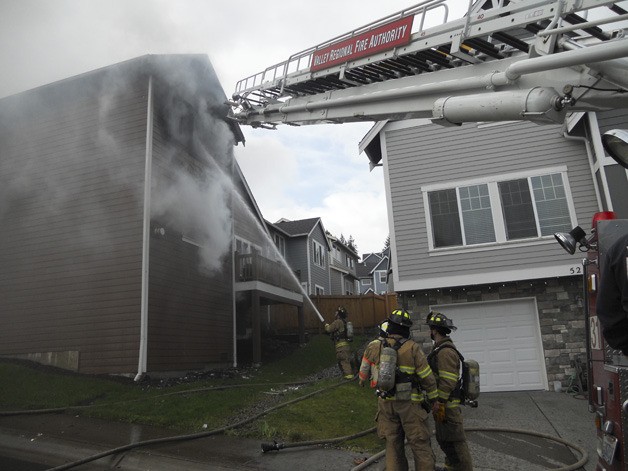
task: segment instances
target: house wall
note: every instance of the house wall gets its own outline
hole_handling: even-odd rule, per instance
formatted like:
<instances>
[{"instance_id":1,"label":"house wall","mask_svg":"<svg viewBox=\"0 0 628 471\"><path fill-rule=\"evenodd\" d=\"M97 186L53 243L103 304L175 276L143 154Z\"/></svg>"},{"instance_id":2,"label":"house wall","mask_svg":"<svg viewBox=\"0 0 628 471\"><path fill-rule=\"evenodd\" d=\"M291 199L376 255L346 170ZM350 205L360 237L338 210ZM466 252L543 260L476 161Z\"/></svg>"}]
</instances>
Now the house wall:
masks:
<instances>
[{"instance_id":1,"label":"house wall","mask_svg":"<svg viewBox=\"0 0 628 471\"><path fill-rule=\"evenodd\" d=\"M330 269L330 278L331 292L327 294L336 294L340 295L344 294L343 285L343 280L345 274L333 269Z\"/></svg>"},{"instance_id":2,"label":"house wall","mask_svg":"<svg viewBox=\"0 0 628 471\"><path fill-rule=\"evenodd\" d=\"M132 373L137 371L139 344L142 235L142 205L147 105L146 82L126 83L124 89L114 76L100 73L68 80L0 100L0 355L27 358L87 373Z\"/></svg>"},{"instance_id":3,"label":"house wall","mask_svg":"<svg viewBox=\"0 0 628 471\"><path fill-rule=\"evenodd\" d=\"M286 238L286 259L291 268L297 273L300 283L309 283L308 247L308 238L303 236L304 237Z\"/></svg>"},{"instance_id":4,"label":"house wall","mask_svg":"<svg viewBox=\"0 0 628 471\"><path fill-rule=\"evenodd\" d=\"M233 264L231 255L232 241L232 220L237 220L240 227L246 226L244 212L236 198L223 198L223 191L216 192L210 189L201 193L204 199L220 195L220 200L206 201L220 209L213 213L217 219L209 222L201 208L193 207L185 219L164 213L152 216L150 242L148 336L147 372L165 372L204 368L210 366L225 366L233 363ZM172 192L182 181L187 183L187 192L196 187L193 182L201 181L208 185L218 185L229 181L231 168L225 168L223 161L209 160L192 146L172 137L164 117L169 113L165 107L165 112L156 112L153 146L153 187L151 199L153 205L158 206L164 193ZM208 266L203 254L210 247L220 261L218 266ZM197 200L197 196L188 194L185 205L192 204ZM223 190L230 193L236 188L229 182ZM162 94L156 94L156 109L161 110L159 103ZM159 235L153 228L164 228L164 235ZM180 207L178 211L183 212L188 209ZM252 236L245 230L249 241ZM206 189L202 184L199 191Z\"/></svg>"},{"instance_id":5,"label":"house wall","mask_svg":"<svg viewBox=\"0 0 628 471\"><path fill-rule=\"evenodd\" d=\"M412 328L412 338L423 345L424 351L430 351L432 346L425 320L431 306L447 304L489 302L500 300L535 298L537 307L548 382L559 381L566 387L570 385L570 378L574 371L574 362L576 358L586 361L586 328L582 294L582 277L572 276L545 280L524 280L508 283L413 291L404 293L399 300L399 305L405 305L412 313L414 324ZM459 330L451 334L454 341ZM504 313L504 321L507 322L508 313Z\"/></svg>"},{"instance_id":6,"label":"house wall","mask_svg":"<svg viewBox=\"0 0 628 471\"><path fill-rule=\"evenodd\" d=\"M575 264L561 250L557 250L554 238L549 236L534 241L491 246L480 251L468 248L450 251L429 252L425 207L421 191L422 186L439 183L466 181L481 177L566 165L577 222L586 228L597 209L597 205L585 147L579 142L566 140L562 136L560 126L517 123L483 126L467 124L457 128L426 125L401 126L385 131L386 160L391 214L397 265L394 271L396 289L402 291L414 288L429 287L428 282L438 285L462 284L460 276L472 275L476 282L502 281L505 272L513 279L548 275L541 269L552 269L554 274L569 274L569 268ZM529 276L518 275L524 269Z\"/></svg>"}]
</instances>

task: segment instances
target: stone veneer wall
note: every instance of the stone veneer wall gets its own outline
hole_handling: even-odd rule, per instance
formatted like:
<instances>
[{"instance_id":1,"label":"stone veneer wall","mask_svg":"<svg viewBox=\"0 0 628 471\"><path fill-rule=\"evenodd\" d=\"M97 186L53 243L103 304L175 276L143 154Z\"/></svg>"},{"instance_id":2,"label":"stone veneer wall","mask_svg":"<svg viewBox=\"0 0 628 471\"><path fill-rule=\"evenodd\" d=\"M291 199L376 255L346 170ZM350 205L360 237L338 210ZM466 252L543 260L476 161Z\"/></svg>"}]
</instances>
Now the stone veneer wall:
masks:
<instances>
[{"instance_id":1,"label":"stone veneer wall","mask_svg":"<svg viewBox=\"0 0 628 471\"><path fill-rule=\"evenodd\" d=\"M563 389L569 387L575 370L574 359L579 356L586 367L586 332L582 280L580 276L567 277L538 280L528 280L495 284L446 288L398 293L398 304L405 307L412 313L413 319L412 338L423 346L424 351L428 352L431 348L431 342L425 321L430 305L503 300L536 297L548 382L552 390L554 381L560 381Z\"/></svg>"}]
</instances>

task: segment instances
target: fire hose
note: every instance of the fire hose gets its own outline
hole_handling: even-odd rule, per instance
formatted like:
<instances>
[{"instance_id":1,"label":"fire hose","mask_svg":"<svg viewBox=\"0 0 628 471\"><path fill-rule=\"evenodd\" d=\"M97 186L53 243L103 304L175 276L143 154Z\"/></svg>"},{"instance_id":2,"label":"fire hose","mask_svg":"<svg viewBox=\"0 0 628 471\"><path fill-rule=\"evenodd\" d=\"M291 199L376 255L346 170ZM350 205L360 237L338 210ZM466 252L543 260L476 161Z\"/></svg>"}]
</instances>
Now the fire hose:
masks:
<instances>
[{"instance_id":1,"label":"fire hose","mask_svg":"<svg viewBox=\"0 0 628 471\"><path fill-rule=\"evenodd\" d=\"M138 448L154 445L199 439L223 433L226 431L237 428L252 422L276 410L309 398L313 396L347 383L353 380L344 380L328 387L317 390L295 399L279 404L233 424L207 431L190 434L147 440L125 445L115 448L72 462L68 463L46 470L47 471L62 471L112 455Z\"/></svg>"},{"instance_id":2,"label":"fire hose","mask_svg":"<svg viewBox=\"0 0 628 471\"><path fill-rule=\"evenodd\" d=\"M337 387L350 381L343 381L329 387L314 391L301 397L277 405L239 422L223 427L208 431L191 434L148 440L118 447L86 458L49 469L46 471L63 471L108 456L137 448L160 444L198 439L222 433L228 430L240 427L256 420L261 417L281 408L306 399L330 389ZM588 462L588 453L582 448L559 437L528 430L493 427L469 427L464 430L470 432L485 432L514 433L535 436L560 443L578 452L581 456L580 460L573 464L558 468L553 468L553 471L575 471ZM287 448L312 446L339 443L364 436L375 431L374 427L355 434L329 439L290 443L262 443L262 452L275 451ZM26 411L8 411L1 414L5 415L44 413L58 413L78 407L69 407L67 408L45 409ZM385 449L350 470L357 471L364 469L385 456ZM225 389L231 387L238 387L242 385L230 385L207 388L201 388L173 393L169 393L159 396L190 393L215 389ZM301 382L288 384L305 384ZM81 408L90 406L80 406Z\"/></svg>"},{"instance_id":3,"label":"fire hose","mask_svg":"<svg viewBox=\"0 0 628 471\"><path fill-rule=\"evenodd\" d=\"M583 467L588 461L589 456L586 450L579 446L558 437L534 431L519 429L492 427L466 427L465 432L486 432L509 433L513 433L534 436L557 442L566 446L578 452L581 456L580 460L572 464L557 468L551 468L552 471L574 471ZM364 469L385 456L385 449L370 457L365 461L359 465L351 469L351 471L358 471Z\"/></svg>"}]
</instances>

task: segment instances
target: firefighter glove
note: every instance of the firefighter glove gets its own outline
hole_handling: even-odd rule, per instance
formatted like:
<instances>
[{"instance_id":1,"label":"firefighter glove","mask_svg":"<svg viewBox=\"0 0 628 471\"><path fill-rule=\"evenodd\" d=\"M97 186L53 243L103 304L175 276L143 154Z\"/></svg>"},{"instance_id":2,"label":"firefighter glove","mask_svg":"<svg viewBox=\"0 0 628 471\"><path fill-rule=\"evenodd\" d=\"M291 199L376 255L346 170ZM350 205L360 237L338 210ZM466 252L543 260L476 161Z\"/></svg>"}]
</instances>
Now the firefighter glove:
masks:
<instances>
[{"instance_id":1,"label":"firefighter glove","mask_svg":"<svg viewBox=\"0 0 628 471\"><path fill-rule=\"evenodd\" d=\"M437 401L432 405L432 411L434 418L435 422L444 422L445 420L445 405L443 402Z\"/></svg>"}]
</instances>

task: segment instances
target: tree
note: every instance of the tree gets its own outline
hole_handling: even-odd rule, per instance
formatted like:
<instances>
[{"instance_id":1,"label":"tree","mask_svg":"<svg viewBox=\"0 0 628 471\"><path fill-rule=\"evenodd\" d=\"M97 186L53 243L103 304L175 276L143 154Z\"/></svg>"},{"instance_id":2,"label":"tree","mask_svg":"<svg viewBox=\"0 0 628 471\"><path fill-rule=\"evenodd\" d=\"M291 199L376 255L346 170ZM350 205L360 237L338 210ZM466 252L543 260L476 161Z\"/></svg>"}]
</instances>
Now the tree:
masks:
<instances>
[{"instance_id":1,"label":"tree","mask_svg":"<svg viewBox=\"0 0 628 471\"><path fill-rule=\"evenodd\" d=\"M351 236L350 234L349 239L346 245L357 254L358 252L357 246L354 239L352 235Z\"/></svg>"},{"instance_id":2,"label":"tree","mask_svg":"<svg viewBox=\"0 0 628 471\"><path fill-rule=\"evenodd\" d=\"M383 252L390 248L390 235L388 235L385 240L384 245L384 247L382 251Z\"/></svg>"}]
</instances>

